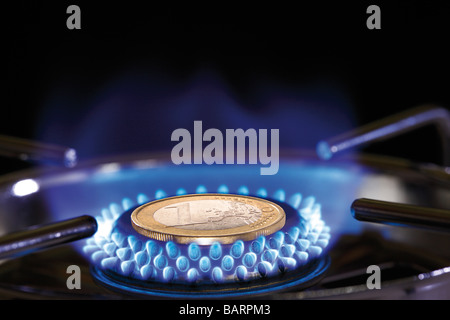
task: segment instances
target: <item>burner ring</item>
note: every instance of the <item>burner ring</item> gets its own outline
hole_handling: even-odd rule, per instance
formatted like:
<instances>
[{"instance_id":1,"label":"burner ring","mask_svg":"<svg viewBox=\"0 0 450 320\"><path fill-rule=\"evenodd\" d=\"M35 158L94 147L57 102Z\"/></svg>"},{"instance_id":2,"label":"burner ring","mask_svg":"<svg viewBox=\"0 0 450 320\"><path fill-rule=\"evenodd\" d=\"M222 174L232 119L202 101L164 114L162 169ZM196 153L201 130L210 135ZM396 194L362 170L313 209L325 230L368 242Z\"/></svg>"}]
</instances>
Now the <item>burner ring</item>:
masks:
<instances>
[{"instance_id":1,"label":"burner ring","mask_svg":"<svg viewBox=\"0 0 450 320\"><path fill-rule=\"evenodd\" d=\"M324 255L309 262L301 268L288 273L269 278L261 278L254 280L245 282L225 283L220 284L214 283L200 286L187 284L175 283L151 282L145 282L120 275L117 273L102 269L94 265L91 266L91 272L96 282L112 290L117 291L123 294L139 297L169 298L192 299L213 299L230 298L249 297L289 290L301 290L309 287L320 281L325 275L329 267L331 260L328 255Z\"/></svg>"},{"instance_id":2,"label":"burner ring","mask_svg":"<svg viewBox=\"0 0 450 320\"><path fill-rule=\"evenodd\" d=\"M121 202L125 212L121 213L121 207L113 203L108 209L102 209L102 216L97 217L100 226L107 226L107 234L101 232L87 241L83 251L89 255L93 263L92 274L100 282L109 287L127 291L128 285L136 287L138 294L157 295L173 295L180 296L185 290L207 292L215 296L249 294L256 291L277 290L293 286L305 286L327 269L329 262L325 263L323 251L327 245L330 237L329 228L321 218L320 204L315 203L315 197L308 197L302 200L301 194L297 193L293 195L286 201L286 193L279 189L272 197L278 200L267 199L267 192L262 188L257 191L257 196L273 202L283 208L286 214L286 223L283 229L270 235L260 236L252 241L239 240L231 244L223 244L216 242L209 245L200 245L199 243L179 244L169 241L150 239L136 232L130 221L132 212L136 209L128 198ZM140 194L137 201L141 205L147 203L150 199ZM158 190L155 195L156 200L166 197L166 192ZM248 195L249 191L239 187L238 194Z\"/></svg>"}]
</instances>

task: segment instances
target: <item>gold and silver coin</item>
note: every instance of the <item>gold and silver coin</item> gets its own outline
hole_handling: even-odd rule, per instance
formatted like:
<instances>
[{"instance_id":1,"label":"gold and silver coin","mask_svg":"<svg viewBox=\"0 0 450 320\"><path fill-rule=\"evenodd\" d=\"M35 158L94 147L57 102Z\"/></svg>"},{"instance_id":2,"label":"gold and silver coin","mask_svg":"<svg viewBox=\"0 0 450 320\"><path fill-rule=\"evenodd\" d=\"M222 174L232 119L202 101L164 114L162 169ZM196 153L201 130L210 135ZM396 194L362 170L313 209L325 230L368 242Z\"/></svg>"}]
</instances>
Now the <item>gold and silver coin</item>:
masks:
<instances>
[{"instance_id":1,"label":"gold and silver coin","mask_svg":"<svg viewBox=\"0 0 450 320\"><path fill-rule=\"evenodd\" d=\"M250 241L261 235L269 235L279 230L284 226L286 219L284 210L278 205L270 201L254 197L238 195L208 194L193 194L173 197L157 200L143 205L134 210L131 216L132 226L139 233L150 238L165 241L172 241L185 244L193 242L203 245L207 245L217 241L224 244L232 243L238 240Z\"/></svg>"}]
</instances>

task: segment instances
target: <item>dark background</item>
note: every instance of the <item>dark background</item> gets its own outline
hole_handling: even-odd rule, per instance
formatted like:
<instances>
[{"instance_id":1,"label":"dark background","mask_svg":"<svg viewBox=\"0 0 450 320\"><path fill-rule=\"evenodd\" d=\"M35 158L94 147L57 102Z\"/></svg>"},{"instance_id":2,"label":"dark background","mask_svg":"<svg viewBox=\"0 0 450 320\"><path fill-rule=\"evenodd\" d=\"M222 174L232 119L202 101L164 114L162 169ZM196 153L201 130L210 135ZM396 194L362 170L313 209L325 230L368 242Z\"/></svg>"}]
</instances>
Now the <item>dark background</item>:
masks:
<instances>
[{"instance_id":1,"label":"dark background","mask_svg":"<svg viewBox=\"0 0 450 320\"><path fill-rule=\"evenodd\" d=\"M108 81L124 70L135 70L145 85L156 82L154 98L170 96L171 85L178 88L201 70L213 70L227 86L246 114L257 115L264 112L264 92L267 85L294 92L299 88L331 87L343 93L352 110L337 110L336 114L351 113L355 127L424 103L433 103L450 107L449 76L450 5L443 1L299 1L295 3L263 2L245 3L213 2L192 4L188 2L157 5L152 2L109 2L21 1L2 6L2 19L7 25L3 29L2 44L4 72L2 114L0 118L0 134L36 139L78 147L80 133L85 127L78 125L95 115L92 105ZM408 135L368 147L364 151L404 157L419 161L440 162L439 140L434 128L425 128ZM157 126L169 123L174 111L156 107L143 115L153 129L152 136L159 132L165 133L145 146L145 150L164 149L170 142L168 135L179 123L165 131ZM67 30L66 25L66 9L72 3L81 7L81 30ZM366 29L367 6L375 4L381 7L381 30ZM119 142L104 148L92 148L80 155L90 157L137 149L115 148ZM0 159L0 174L30 166L17 160ZM116 140L122 137L128 143L136 132L132 124L114 131ZM324 114L324 118L332 124L336 116ZM83 133L86 140L102 133ZM129 109L133 117L141 117L138 111ZM214 117L216 110L210 110L209 117Z\"/></svg>"}]
</instances>

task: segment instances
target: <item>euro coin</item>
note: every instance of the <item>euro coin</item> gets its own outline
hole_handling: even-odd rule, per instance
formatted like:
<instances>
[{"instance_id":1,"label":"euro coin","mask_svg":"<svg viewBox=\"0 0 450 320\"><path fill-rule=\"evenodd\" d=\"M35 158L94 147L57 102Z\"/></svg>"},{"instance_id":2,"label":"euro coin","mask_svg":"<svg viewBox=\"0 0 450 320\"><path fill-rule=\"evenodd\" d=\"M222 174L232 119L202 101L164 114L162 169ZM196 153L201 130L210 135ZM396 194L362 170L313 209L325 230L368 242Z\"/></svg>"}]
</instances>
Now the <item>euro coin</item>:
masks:
<instances>
[{"instance_id":1,"label":"euro coin","mask_svg":"<svg viewBox=\"0 0 450 320\"><path fill-rule=\"evenodd\" d=\"M225 244L233 243L238 240L248 241L256 238L261 235L269 235L279 230L284 226L286 219L285 212L279 205L267 200L254 197L228 194L194 194L166 198L150 202L139 207L132 212L131 221L133 228L140 234L153 239L164 241L172 241L185 244L195 242L201 245L209 245L216 241Z\"/></svg>"}]
</instances>

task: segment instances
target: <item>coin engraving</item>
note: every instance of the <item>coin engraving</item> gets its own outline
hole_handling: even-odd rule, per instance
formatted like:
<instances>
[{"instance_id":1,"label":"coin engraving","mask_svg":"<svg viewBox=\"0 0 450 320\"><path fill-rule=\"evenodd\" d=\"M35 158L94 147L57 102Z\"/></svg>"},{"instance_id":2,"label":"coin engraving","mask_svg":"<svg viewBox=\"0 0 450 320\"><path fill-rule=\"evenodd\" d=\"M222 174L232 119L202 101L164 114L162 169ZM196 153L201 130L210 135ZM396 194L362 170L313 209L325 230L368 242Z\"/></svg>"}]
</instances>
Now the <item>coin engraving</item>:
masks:
<instances>
[{"instance_id":1,"label":"coin engraving","mask_svg":"<svg viewBox=\"0 0 450 320\"><path fill-rule=\"evenodd\" d=\"M214 199L212 200L196 200L178 203L174 205L168 205L155 211L154 215L154 219L158 222L169 227L178 227L183 229L196 230L213 230L234 228L251 224L261 218L262 210L249 204L237 201L221 200Z\"/></svg>"},{"instance_id":2,"label":"coin engraving","mask_svg":"<svg viewBox=\"0 0 450 320\"><path fill-rule=\"evenodd\" d=\"M214 241L225 243L231 243L239 239L246 240L251 240L260 235L266 235L277 231L283 227L285 222L285 214L283 209L278 205L267 200L248 196L215 194L195 194L166 198L145 204L133 211L131 218L132 225L137 232L148 237L166 241L171 240L181 243L189 243L195 241L201 244L210 244Z\"/></svg>"}]
</instances>

